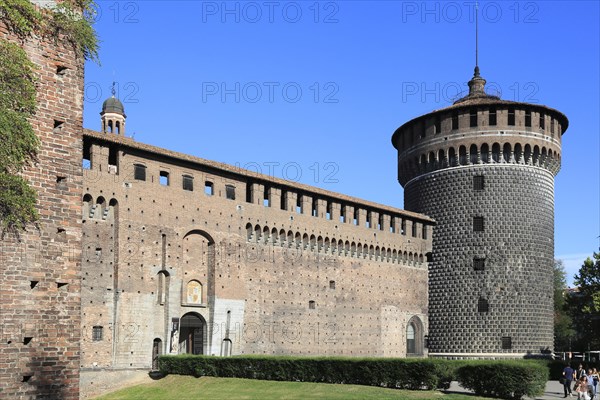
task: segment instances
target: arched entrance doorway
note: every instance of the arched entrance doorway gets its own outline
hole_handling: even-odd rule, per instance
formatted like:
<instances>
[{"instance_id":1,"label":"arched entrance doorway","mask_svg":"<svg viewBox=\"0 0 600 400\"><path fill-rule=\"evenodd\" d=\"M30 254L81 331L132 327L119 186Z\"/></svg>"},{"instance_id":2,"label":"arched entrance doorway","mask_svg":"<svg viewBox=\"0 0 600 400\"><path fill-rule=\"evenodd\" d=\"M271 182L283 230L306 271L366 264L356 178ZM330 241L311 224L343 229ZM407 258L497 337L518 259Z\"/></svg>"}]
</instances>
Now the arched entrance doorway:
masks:
<instances>
[{"instance_id":1,"label":"arched entrance doorway","mask_svg":"<svg viewBox=\"0 0 600 400\"><path fill-rule=\"evenodd\" d=\"M196 355L203 354L206 323L203 317L196 313L187 313L181 318L180 322L179 345L179 353L198 354Z\"/></svg>"}]
</instances>

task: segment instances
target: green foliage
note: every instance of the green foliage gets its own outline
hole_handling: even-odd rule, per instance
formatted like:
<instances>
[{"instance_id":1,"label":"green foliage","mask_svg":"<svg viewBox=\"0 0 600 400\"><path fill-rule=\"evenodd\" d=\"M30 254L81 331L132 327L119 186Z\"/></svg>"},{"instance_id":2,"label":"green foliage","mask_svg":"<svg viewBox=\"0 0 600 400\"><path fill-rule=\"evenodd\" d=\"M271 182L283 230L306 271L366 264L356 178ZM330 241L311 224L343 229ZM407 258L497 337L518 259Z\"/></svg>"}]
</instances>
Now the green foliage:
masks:
<instances>
[{"instance_id":1,"label":"green foliage","mask_svg":"<svg viewBox=\"0 0 600 400\"><path fill-rule=\"evenodd\" d=\"M0 173L19 173L24 165L35 159L39 141L29 123L28 118L35 112L35 80L33 70L34 66L28 59L25 53L18 45L5 41L0 41Z\"/></svg>"},{"instance_id":2,"label":"green foliage","mask_svg":"<svg viewBox=\"0 0 600 400\"><path fill-rule=\"evenodd\" d=\"M593 259L588 257L584 262L575 278L574 282L578 287L578 291L571 294L568 299L568 307L573 320L577 335L574 350L584 351L600 349L600 336L596 333L600 332L600 253L593 253Z\"/></svg>"},{"instance_id":3,"label":"green foliage","mask_svg":"<svg viewBox=\"0 0 600 400\"><path fill-rule=\"evenodd\" d=\"M0 0L0 20L4 22L10 31L23 39L34 33L42 37L51 38L58 40L63 36L72 43L78 55L98 63L98 38L92 26L96 15L95 2L91 0L64 0L47 9L42 8L38 9L35 5L28 0Z\"/></svg>"},{"instance_id":4,"label":"green foliage","mask_svg":"<svg viewBox=\"0 0 600 400\"><path fill-rule=\"evenodd\" d=\"M34 72L34 66L29 60L24 50L17 45L0 39L0 237L4 237L7 232L14 233L18 238L20 231L24 229L28 223L34 222L39 218L36 209L36 195L34 190L30 188L22 177L17 175L21 172L24 166L35 161L39 142L28 120L34 113L36 104L35 98L36 94Z\"/></svg>"},{"instance_id":5,"label":"green foliage","mask_svg":"<svg viewBox=\"0 0 600 400\"><path fill-rule=\"evenodd\" d=\"M6 24L10 31L21 37L29 36L39 24L41 19L41 15L36 8L34 4L27 0L0 0L0 19Z\"/></svg>"},{"instance_id":6,"label":"green foliage","mask_svg":"<svg viewBox=\"0 0 600 400\"><path fill-rule=\"evenodd\" d=\"M471 362L458 368L457 373L457 379L460 385L475 392L475 394L482 396L487 396L505 399L520 399L524 396L532 397L540 395L544 393L544 388L549 376L549 371L547 366L543 362L529 361L504 361L498 362L479 361L475 362Z\"/></svg>"},{"instance_id":7,"label":"green foliage","mask_svg":"<svg viewBox=\"0 0 600 400\"><path fill-rule=\"evenodd\" d=\"M159 363L161 372L165 374L174 374L198 376L232 377L252 379L353 384L415 390L430 390L448 385L451 379L447 371L453 371L452 361L436 359L399 359L311 357L273 357L265 356L221 357L181 355L177 356L162 356Z\"/></svg>"},{"instance_id":8,"label":"green foliage","mask_svg":"<svg viewBox=\"0 0 600 400\"><path fill-rule=\"evenodd\" d=\"M36 201L36 193L22 177L4 173L0 173L0 237L4 238L5 232L13 233L18 239L20 230L24 230L27 224L37 221L39 216L35 207Z\"/></svg>"},{"instance_id":9,"label":"green foliage","mask_svg":"<svg viewBox=\"0 0 600 400\"><path fill-rule=\"evenodd\" d=\"M19 174L25 166L36 160L39 141L29 122L29 118L36 112L36 94L34 65L28 58L24 50L17 45L2 39L0 45L0 234L3 238L6 232L13 233L17 236L29 223L37 221L36 200L35 192ZM22 40L34 34L46 39L58 41L66 39L73 45L78 56L97 61L98 51L98 40L92 25L95 15L94 0L65 0L54 5L50 8L38 8L28 0L0 0L0 20L9 30Z\"/></svg>"},{"instance_id":10,"label":"green foliage","mask_svg":"<svg viewBox=\"0 0 600 400\"><path fill-rule=\"evenodd\" d=\"M432 359L354 358L330 357L280 357L258 356L219 357L205 356L179 355L177 356L161 356L159 361L160 369L163 374L173 374L199 376L229 377L268 380L352 384L414 390L429 390L439 388L447 388L452 380L458 380L463 387L473 390L477 394L517 400L526 395L532 397L542 393L549 375L547 361L479 361Z\"/></svg>"},{"instance_id":11,"label":"green foliage","mask_svg":"<svg viewBox=\"0 0 600 400\"><path fill-rule=\"evenodd\" d=\"M65 35L74 46L79 55L84 57L84 59L98 62L98 40L92 25L96 16L95 3L91 0L71 0L58 3L54 9L48 25L49 33L56 38L61 34Z\"/></svg>"},{"instance_id":12,"label":"green foliage","mask_svg":"<svg viewBox=\"0 0 600 400\"><path fill-rule=\"evenodd\" d=\"M566 277L566 273L563 262L562 260L555 260L554 265L554 313L555 351L568 351L570 343L575 335L575 332L572 326L572 321L567 308L565 293L567 288Z\"/></svg>"}]
</instances>

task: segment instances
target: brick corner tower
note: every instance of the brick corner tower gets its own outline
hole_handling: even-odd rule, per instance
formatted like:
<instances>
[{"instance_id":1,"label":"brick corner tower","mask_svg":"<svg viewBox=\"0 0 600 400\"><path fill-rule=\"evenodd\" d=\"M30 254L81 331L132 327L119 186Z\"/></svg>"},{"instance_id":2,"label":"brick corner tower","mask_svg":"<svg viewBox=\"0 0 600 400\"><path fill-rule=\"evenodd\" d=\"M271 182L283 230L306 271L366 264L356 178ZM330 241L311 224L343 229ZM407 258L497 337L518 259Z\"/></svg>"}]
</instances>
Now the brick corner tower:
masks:
<instances>
[{"instance_id":1,"label":"brick corner tower","mask_svg":"<svg viewBox=\"0 0 600 400\"><path fill-rule=\"evenodd\" d=\"M5 399L79 399L79 389L81 314L80 295L82 218L81 213L82 179L81 156L82 140L84 60L69 41L61 37L55 39L36 34L23 37L16 34L0 20L0 39L18 44L35 66L36 84L36 111L29 121L40 142L36 163L24 169L22 175L37 192L38 229L31 227L18 238L7 234L0 243L0 398ZM57 2L51 1L33 0L34 5L44 13Z\"/></svg>"},{"instance_id":2,"label":"brick corner tower","mask_svg":"<svg viewBox=\"0 0 600 400\"><path fill-rule=\"evenodd\" d=\"M554 177L560 169L561 137L569 125L566 116L557 110L541 105L502 100L485 92L485 80L480 76L479 67L475 67L474 77L469 81L469 93L450 106L415 118L405 123L393 133L392 142L398 153L398 179L404 190L404 209L425 214L436 219L433 238L433 257L429 273L429 355L433 357L462 358L515 358L552 352L553 346L553 289L554 227Z\"/></svg>"}]
</instances>

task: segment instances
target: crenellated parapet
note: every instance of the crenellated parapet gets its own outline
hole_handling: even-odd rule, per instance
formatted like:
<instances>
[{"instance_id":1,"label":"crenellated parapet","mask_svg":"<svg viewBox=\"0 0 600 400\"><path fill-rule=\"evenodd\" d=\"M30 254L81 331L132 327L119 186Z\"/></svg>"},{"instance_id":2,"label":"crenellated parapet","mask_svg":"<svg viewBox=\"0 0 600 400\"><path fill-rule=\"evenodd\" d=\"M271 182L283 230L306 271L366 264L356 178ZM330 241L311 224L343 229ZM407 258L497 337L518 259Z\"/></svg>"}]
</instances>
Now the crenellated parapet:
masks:
<instances>
[{"instance_id":1,"label":"crenellated parapet","mask_svg":"<svg viewBox=\"0 0 600 400\"><path fill-rule=\"evenodd\" d=\"M441 110L437 110L409 121L396 130L392 138L392 143L398 151L398 179L403 186L415 177L434 171L449 168L480 164L514 164L534 166L547 169L555 176L560 169L561 157L561 136L568 126L568 122L563 113L545 106L501 100L491 96L468 99Z\"/></svg>"}]
</instances>

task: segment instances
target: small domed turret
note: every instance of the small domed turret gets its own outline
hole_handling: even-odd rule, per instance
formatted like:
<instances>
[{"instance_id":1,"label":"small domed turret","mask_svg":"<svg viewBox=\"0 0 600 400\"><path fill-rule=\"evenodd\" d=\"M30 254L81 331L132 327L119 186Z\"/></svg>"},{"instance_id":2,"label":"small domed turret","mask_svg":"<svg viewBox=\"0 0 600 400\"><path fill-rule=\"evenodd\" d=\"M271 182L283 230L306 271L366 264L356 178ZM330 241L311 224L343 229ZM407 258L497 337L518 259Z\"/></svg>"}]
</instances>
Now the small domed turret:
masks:
<instances>
[{"instance_id":1,"label":"small domed turret","mask_svg":"<svg viewBox=\"0 0 600 400\"><path fill-rule=\"evenodd\" d=\"M126 117L123 104L120 100L115 97L115 84L113 81L112 96L104 101L102 107L101 115L102 131L104 133L115 133L118 135L124 135L125 131L125 121Z\"/></svg>"},{"instance_id":2,"label":"small domed turret","mask_svg":"<svg viewBox=\"0 0 600 400\"><path fill-rule=\"evenodd\" d=\"M109 113L117 113L123 115L125 118L126 116L124 111L124 107L120 100L114 97L114 94L113 96L107 99L103 102L101 115L108 112Z\"/></svg>"}]
</instances>

